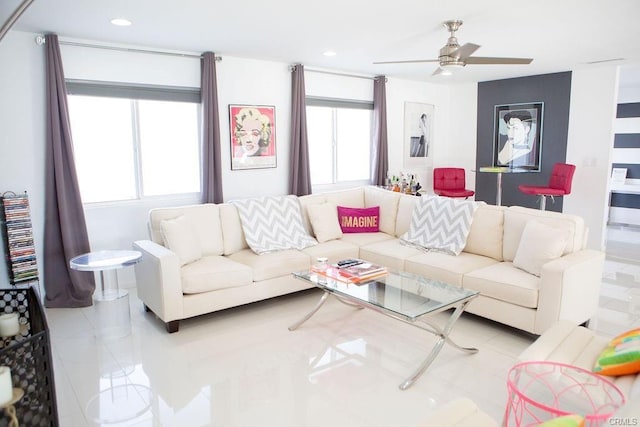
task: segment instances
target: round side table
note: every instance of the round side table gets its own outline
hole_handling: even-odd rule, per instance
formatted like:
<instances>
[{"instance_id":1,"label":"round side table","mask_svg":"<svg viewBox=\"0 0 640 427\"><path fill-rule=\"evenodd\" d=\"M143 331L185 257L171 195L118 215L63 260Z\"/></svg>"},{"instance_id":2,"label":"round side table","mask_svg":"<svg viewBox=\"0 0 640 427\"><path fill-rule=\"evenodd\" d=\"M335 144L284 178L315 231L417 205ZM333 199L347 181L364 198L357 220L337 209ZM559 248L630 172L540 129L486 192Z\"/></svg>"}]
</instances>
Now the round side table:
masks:
<instances>
[{"instance_id":1,"label":"round side table","mask_svg":"<svg viewBox=\"0 0 640 427\"><path fill-rule=\"evenodd\" d=\"M128 335L131 331L130 314L128 292L118 288L117 270L135 264L140 260L142 255L139 251L125 250L105 250L83 254L70 259L70 266L73 270L98 272L94 302L97 314L98 325L96 334L100 338L116 338Z\"/></svg>"},{"instance_id":2,"label":"round side table","mask_svg":"<svg viewBox=\"0 0 640 427\"><path fill-rule=\"evenodd\" d=\"M520 167L513 167L499 166L493 167L489 166L487 167L480 167L477 172L488 173L492 173L496 174L496 206L501 206L502 194L502 173L523 173L532 172L532 168Z\"/></svg>"},{"instance_id":3,"label":"round side table","mask_svg":"<svg viewBox=\"0 0 640 427\"><path fill-rule=\"evenodd\" d=\"M536 361L515 364L509 372L507 382L509 396L502 426L527 426L536 425L554 418L566 415L577 414L585 417L585 426L601 426L620 407L625 403L624 395L613 383L601 376L584 369L561 363Z\"/></svg>"}]
</instances>

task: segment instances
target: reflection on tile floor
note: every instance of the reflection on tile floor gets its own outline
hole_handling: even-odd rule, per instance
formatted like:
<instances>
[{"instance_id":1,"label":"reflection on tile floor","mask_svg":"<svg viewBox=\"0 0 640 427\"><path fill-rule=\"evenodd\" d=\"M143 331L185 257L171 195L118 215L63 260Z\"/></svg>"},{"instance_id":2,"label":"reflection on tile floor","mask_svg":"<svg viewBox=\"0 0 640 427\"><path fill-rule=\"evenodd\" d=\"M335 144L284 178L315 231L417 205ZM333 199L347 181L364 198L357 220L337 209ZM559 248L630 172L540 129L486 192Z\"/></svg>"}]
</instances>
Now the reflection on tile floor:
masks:
<instances>
[{"instance_id":1,"label":"reflection on tile floor","mask_svg":"<svg viewBox=\"0 0 640 427\"><path fill-rule=\"evenodd\" d=\"M481 349L476 355L468 355L446 346L429 370L408 391L399 391L398 386L419 364L435 341L432 336L420 330L366 310L355 310L331 299L315 316L295 332L286 329L313 305L320 294L313 290L184 321L178 334L167 334L162 325L145 311L131 289L132 335L119 339L98 341L93 334L95 317L92 309L52 309L47 311L53 346L54 366L60 425L76 427L101 425L118 426L411 426L418 425L434 408L454 398L467 396L498 421L502 418L506 396L505 377L520 352L532 342L533 336L466 313L456 325L451 337L460 344ZM590 326L603 334L611 336L632 326L640 326L640 259L635 255L640 247L640 229L616 229L609 230L608 246L617 249L607 256L603 279L599 313Z\"/></svg>"}]
</instances>

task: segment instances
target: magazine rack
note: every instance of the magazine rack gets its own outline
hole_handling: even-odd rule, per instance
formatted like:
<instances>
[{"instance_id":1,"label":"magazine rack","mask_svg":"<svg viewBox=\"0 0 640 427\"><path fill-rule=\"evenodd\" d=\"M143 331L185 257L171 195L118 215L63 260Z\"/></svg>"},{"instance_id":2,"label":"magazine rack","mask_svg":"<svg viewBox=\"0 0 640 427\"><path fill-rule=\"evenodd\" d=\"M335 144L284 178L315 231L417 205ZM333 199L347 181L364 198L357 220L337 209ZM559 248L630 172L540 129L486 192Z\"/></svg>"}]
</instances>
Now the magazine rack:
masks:
<instances>
[{"instance_id":1,"label":"magazine rack","mask_svg":"<svg viewBox=\"0 0 640 427\"><path fill-rule=\"evenodd\" d=\"M0 219L3 225L2 230L5 243L7 264L10 283L15 286L22 284L27 285L31 282L38 281L38 273L29 203L29 199L26 193L19 195L7 190L0 198Z\"/></svg>"},{"instance_id":2,"label":"magazine rack","mask_svg":"<svg viewBox=\"0 0 640 427\"><path fill-rule=\"evenodd\" d=\"M0 314L18 312L20 331L16 336L8 337L0 337L0 365L10 367L13 387L20 388L24 391L24 396L14 404L16 412L16 417L21 426L31 426L40 427L59 426L56 402L53 368L49 332L43 308L33 287L23 289L0 289ZM10 421L8 417L0 416L0 427L6 427Z\"/></svg>"}]
</instances>

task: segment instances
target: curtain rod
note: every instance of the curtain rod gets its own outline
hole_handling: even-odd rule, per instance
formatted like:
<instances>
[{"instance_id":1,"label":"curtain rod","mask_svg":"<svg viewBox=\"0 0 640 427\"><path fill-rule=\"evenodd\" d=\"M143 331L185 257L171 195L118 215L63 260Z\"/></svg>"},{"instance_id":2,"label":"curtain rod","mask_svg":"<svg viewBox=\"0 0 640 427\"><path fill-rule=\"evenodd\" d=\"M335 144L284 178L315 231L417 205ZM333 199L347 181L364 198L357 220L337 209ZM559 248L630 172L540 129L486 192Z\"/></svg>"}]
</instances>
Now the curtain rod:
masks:
<instances>
[{"instance_id":1,"label":"curtain rod","mask_svg":"<svg viewBox=\"0 0 640 427\"><path fill-rule=\"evenodd\" d=\"M348 77L365 79L370 80L374 80L378 78L376 77L366 76L354 74L335 72L331 71L327 71L316 69L305 68L305 71L325 74L341 76ZM289 68L290 71L293 71L295 67L296 66L292 65Z\"/></svg>"},{"instance_id":2,"label":"curtain rod","mask_svg":"<svg viewBox=\"0 0 640 427\"><path fill-rule=\"evenodd\" d=\"M5 35L11 28L28 7L29 7L34 0L24 0L16 9L13 13L7 20L4 25L0 29L0 40L2 40Z\"/></svg>"},{"instance_id":3,"label":"curtain rod","mask_svg":"<svg viewBox=\"0 0 640 427\"><path fill-rule=\"evenodd\" d=\"M190 58L202 58L203 55L172 52L157 50L144 49L102 45L96 44L77 42L59 40L59 44L63 45L93 48L120 51L138 53L154 54ZM44 36L38 35L35 42L39 45L44 45L46 41ZM222 57L215 55L215 61L222 61Z\"/></svg>"}]
</instances>

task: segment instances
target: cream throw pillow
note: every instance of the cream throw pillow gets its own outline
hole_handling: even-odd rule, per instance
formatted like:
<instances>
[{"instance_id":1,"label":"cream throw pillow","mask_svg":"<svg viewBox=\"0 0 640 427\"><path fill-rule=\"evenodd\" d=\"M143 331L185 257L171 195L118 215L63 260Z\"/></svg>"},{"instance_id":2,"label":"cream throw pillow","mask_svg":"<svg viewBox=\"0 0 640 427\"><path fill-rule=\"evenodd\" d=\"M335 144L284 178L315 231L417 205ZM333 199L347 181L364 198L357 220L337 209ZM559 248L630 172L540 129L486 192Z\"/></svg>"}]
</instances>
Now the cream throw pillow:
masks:
<instances>
[{"instance_id":1,"label":"cream throw pillow","mask_svg":"<svg viewBox=\"0 0 640 427\"><path fill-rule=\"evenodd\" d=\"M566 245L568 237L568 231L561 228L552 227L535 220L531 220L525 225L513 263L516 267L540 277L542 267L544 264L561 256Z\"/></svg>"},{"instance_id":2,"label":"cream throw pillow","mask_svg":"<svg viewBox=\"0 0 640 427\"><path fill-rule=\"evenodd\" d=\"M307 207L308 216L317 240L320 242L324 242L341 238L343 235L338 219L337 209L337 205L333 203L322 203L320 204L312 204Z\"/></svg>"},{"instance_id":3,"label":"cream throw pillow","mask_svg":"<svg viewBox=\"0 0 640 427\"><path fill-rule=\"evenodd\" d=\"M186 217L183 215L175 218L161 221L160 227L162 236L166 247L178 255L181 265L189 264L202 258L202 251L195 230Z\"/></svg>"}]
</instances>

